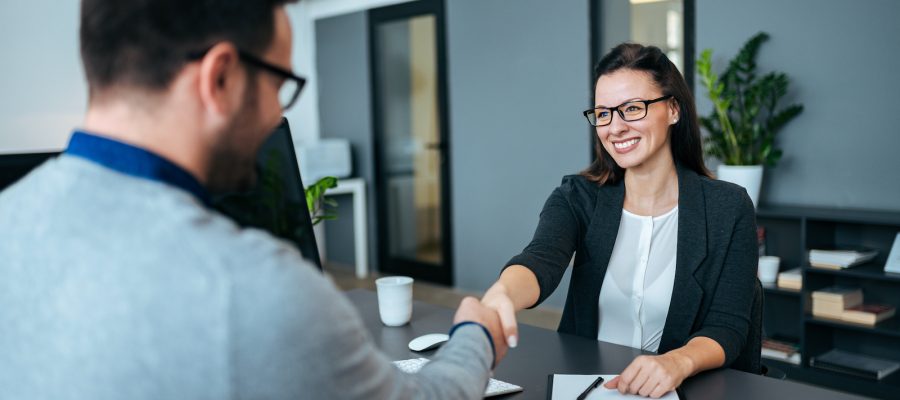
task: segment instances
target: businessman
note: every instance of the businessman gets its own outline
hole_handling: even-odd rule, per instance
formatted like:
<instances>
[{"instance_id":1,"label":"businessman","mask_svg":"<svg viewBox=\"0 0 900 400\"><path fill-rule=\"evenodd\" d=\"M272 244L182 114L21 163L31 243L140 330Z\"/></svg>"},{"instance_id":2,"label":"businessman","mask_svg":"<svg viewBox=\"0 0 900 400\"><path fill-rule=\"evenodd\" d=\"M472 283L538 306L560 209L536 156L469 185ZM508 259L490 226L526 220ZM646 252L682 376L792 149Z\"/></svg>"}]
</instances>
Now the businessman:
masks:
<instances>
[{"instance_id":1,"label":"businessman","mask_svg":"<svg viewBox=\"0 0 900 400\"><path fill-rule=\"evenodd\" d=\"M283 0L82 0L80 23L81 56L89 89L89 106L81 129L74 131L66 150L0 195L0 397L14 399L442 399L481 398L493 366L507 351L496 314L472 298L464 299L456 313L452 338L423 370L415 375L402 374L374 346L353 306L291 246L259 230L243 229L208 207L208 193L245 187L254 183L254 158L258 148L302 90L303 79L291 73L291 31Z\"/></svg>"}]
</instances>

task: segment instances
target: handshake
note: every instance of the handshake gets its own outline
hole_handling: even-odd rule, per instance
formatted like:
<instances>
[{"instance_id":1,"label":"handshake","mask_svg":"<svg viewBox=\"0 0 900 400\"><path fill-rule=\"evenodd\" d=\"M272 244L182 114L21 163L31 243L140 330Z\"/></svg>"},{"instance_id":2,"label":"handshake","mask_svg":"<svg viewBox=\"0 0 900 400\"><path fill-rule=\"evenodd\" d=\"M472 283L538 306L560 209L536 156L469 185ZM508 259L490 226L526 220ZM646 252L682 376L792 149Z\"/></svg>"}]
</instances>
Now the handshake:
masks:
<instances>
[{"instance_id":1,"label":"handshake","mask_svg":"<svg viewBox=\"0 0 900 400\"><path fill-rule=\"evenodd\" d=\"M496 285L488 290L481 301L473 297L467 297L463 299L454 317L453 324L469 321L479 323L487 329L491 336L496 353L495 365L499 364L504 357L508 349L517 347L518 338L517 325L515 318L515 309L512 301Z\"/></svg>"}]
</instances>

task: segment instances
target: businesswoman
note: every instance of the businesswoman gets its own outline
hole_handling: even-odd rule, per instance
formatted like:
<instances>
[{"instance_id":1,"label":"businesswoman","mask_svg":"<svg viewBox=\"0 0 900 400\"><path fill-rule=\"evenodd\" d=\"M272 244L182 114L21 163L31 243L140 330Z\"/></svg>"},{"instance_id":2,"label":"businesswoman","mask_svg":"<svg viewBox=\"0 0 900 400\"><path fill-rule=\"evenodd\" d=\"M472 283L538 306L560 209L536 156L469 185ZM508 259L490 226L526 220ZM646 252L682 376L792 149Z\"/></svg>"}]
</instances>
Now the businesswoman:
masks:
<instances>
[{"instance_id":1,"label":"businesswoman","mask_svg":"<svg viewBox=\"0 0 900 400\"><path fill-rule=\"evenodd\" d=\"M559 331L651 351L660 355L637 357L619 376L605 385L627 393L657 398L679 386L684 379L703 370L732 365L745 347L750 327L751 308L756 282L757 250L754 208L744 188L712 179L702 159L701 140L693 97L679 71L658 48L623 43L604 56L595 69L595 108L583 112L597 133L596 159L583 173L564 177L544 205L534 237L521 254L511 258L497 282L485 292L482 302L498 311L511 347L518 343L515 311L540 304L556 289L574 253L574 266ZM759 353L749 355L739 368L759 372Z\"/></svg>"}]
</instances>

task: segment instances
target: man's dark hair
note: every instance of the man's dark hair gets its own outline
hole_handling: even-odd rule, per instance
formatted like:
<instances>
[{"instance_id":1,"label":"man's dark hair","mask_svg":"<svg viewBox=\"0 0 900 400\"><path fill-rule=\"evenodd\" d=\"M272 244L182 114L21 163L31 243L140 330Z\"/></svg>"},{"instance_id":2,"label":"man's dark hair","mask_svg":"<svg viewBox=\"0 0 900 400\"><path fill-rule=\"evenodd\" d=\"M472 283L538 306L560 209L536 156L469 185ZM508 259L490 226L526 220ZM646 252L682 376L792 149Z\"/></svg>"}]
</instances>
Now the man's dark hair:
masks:
<instances>
[{"instance_id":1,"label":"man's dark hair","mask_svg":"<svg viewBox=\"0 0 900 400\"><path fill-rule=\"evenodd\" d=\"M682 75L677 68L658 47L630 43L624 43L615 47L599 61L594 70L594 83L595 87L600 77L621 70L646 71L661 90L663 96L672 95L680 108L678 122L671 127L670 138L670 149L675 163L704 176L712 177L711 172L706 168L703 158L701 135L693 96ZM623 178L625 171L614 160L598 140L595 145L595 159L590 166L581 173L590 180L602 184L615 184Z\"/></svg>"},{"instance_id":2,"label":"man's dark hair","mask_svg":"<svg viewBox=\"0 0 900 400\"><path fill-rule=\"evenodd\" d=\"M80 39L81 55L87 80L91 93L114 86L123 85L155 90L165 89L185 64L189 53L203 50L221 41L227 41L244 51L255 54L261 53L270 45L274 35L274 11L276 7L297 0L83 0L81 4Z\"/></svg>"}]
</instances>

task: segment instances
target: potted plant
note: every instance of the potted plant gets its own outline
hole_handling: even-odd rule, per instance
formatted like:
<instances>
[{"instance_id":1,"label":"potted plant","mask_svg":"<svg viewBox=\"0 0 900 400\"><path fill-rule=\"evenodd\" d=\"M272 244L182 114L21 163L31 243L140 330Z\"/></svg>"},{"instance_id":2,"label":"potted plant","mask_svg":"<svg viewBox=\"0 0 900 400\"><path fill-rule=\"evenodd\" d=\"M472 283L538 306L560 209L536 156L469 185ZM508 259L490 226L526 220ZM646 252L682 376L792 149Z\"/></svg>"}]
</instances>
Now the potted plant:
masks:
<instances>
[{"instance_id":1,"label":"potted plant","mask_svg":"<svg viewBox=\"0 0 900 400\"><path fill-rule=\"evenodd\" d=\"M697 61L698 74L709 98L714 105L710 115L700 118L700 123L708 133L705 143L706 154L720 159L721 163L717 170L717 178L738 184L746 188L755 206L757 205L764 166L775 166L783 152L774 145L775 134L786 124L802 112L803 106L799 104L792 104L784 108L778 108L778 102L787 92L789 81L787 76L780 72L770 72L759 77L756 72L756 56L762 43L770 36L761 31L746 42L721 75L717 75L712 69L712 49L705 49Z\"/></svg>"},{"instance_id":2,"label":"potted plant","mask_svg":"<svg viewBox=\"0 0 900 400\"><path fill-rule=\"evenodd\" d=\"M311 215L313 226L324 220L330 220L338 218L336 214L329 212L328 207L334 207L338 204L333 200L324 197L326 190L337 186L337 178L329 176L320 179L310 186L305 189L305 196L308 208Z\"/></svg>"}]
</instances>

